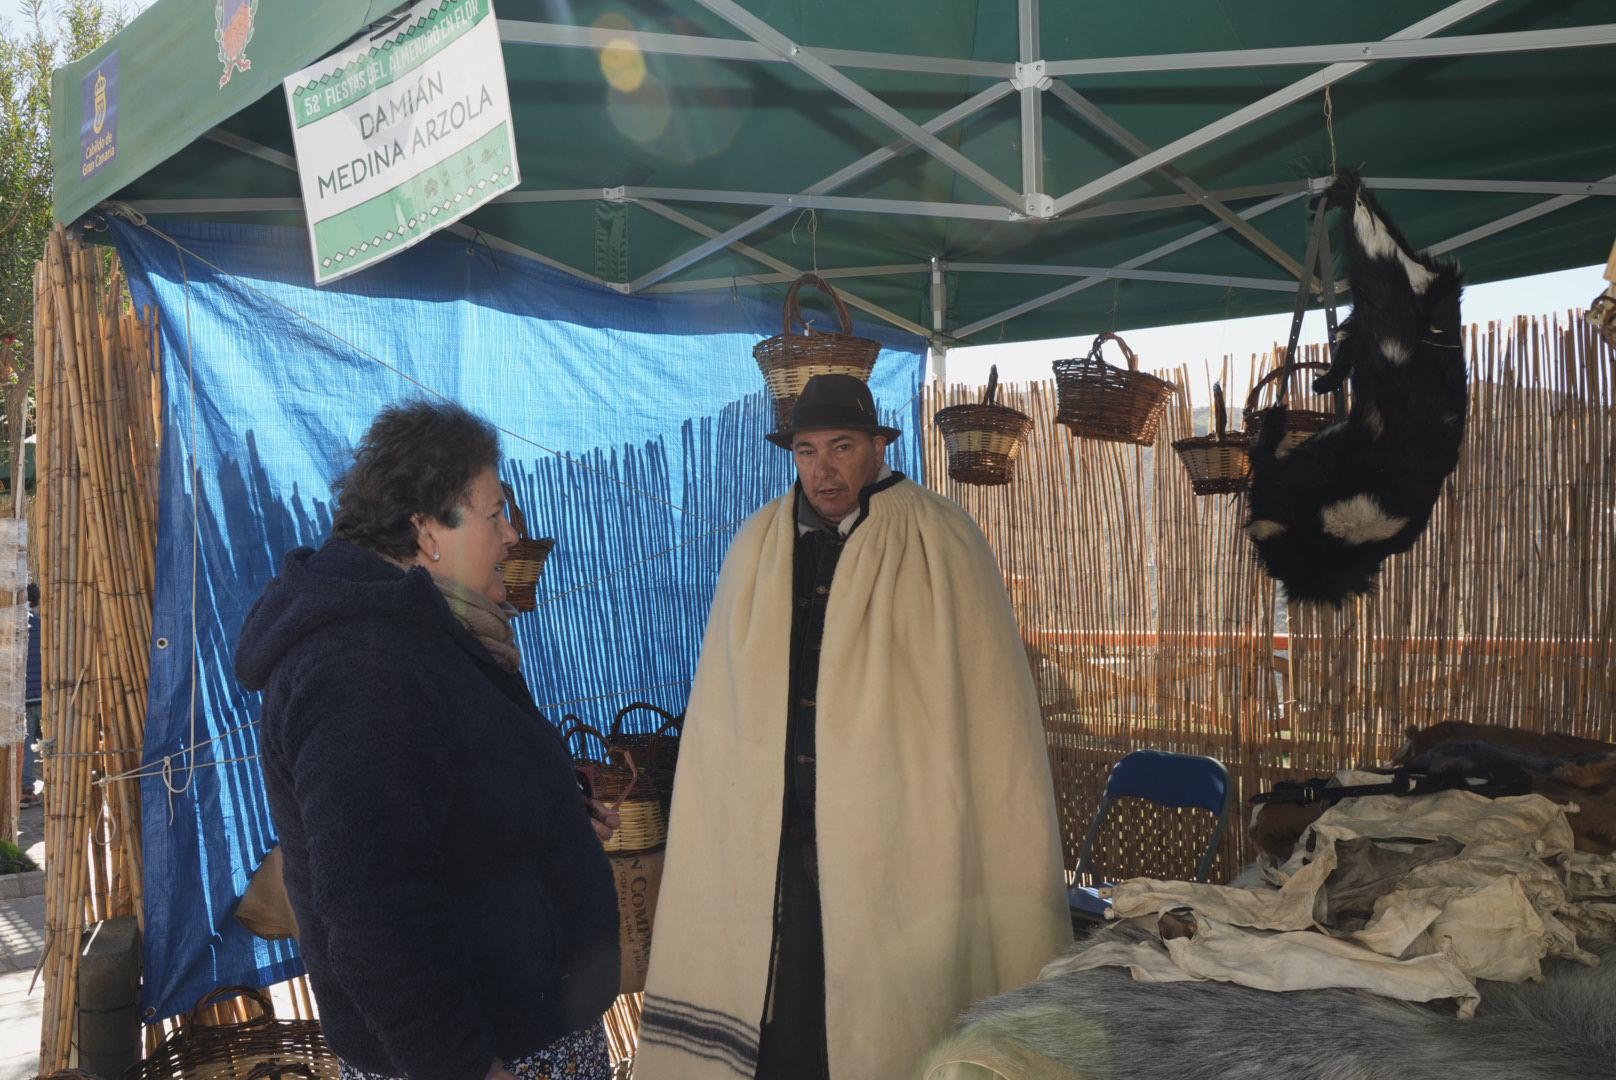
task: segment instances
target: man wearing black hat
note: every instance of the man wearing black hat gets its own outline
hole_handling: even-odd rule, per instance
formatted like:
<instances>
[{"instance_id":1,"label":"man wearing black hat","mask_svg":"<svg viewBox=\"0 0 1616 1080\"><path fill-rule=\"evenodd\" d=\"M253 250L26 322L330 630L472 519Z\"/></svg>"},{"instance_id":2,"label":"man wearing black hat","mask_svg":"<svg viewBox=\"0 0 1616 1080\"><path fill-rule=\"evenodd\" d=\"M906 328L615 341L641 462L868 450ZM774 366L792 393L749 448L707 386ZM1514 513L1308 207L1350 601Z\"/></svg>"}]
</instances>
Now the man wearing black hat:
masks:
<instances>
[{"instance_id":1,"label":"man wearing black hat","mask_svg":"<svg viewBox=\"0 0 1616 1080\"><path fill-rule=\"evenodd\" d=\"M868 1078L907 1075L965 1005L1027 981L1069 941L1062 859L1037 697L996 563L979 530L958 507L887 468L884 451L900 431L881 424L868 386L850 375L820 375L808 381L786 428L766 437L794 455L799 482L744 525L724 563L688 711L650 967L638 1077L653 1080Z\"/></svg>"}]
</instances>

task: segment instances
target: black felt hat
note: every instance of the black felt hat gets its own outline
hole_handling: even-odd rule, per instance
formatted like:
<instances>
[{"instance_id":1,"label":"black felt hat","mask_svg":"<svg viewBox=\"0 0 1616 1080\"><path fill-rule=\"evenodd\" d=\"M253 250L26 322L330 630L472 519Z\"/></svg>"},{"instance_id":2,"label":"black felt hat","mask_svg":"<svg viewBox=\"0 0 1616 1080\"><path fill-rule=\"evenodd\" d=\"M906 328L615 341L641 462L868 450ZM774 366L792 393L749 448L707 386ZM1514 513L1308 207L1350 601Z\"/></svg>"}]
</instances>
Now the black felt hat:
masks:
<instances>
[{"instance_id":1,"label":"black felt hat","mask_svg":"<svg viewBox=\"0 0 1616 1080\"><path fill-rule=\"evenodd\" d=\"M789 423L784 429L765 435L774 445L790 450L795 435L805 431L828 430L848 430L865 432L884 437L890 445L901 433L898 429L881 425L872 395L866 383L855 376L843 374L824 374L811 377L794 405Z\"/></svg>"}]
</instances>

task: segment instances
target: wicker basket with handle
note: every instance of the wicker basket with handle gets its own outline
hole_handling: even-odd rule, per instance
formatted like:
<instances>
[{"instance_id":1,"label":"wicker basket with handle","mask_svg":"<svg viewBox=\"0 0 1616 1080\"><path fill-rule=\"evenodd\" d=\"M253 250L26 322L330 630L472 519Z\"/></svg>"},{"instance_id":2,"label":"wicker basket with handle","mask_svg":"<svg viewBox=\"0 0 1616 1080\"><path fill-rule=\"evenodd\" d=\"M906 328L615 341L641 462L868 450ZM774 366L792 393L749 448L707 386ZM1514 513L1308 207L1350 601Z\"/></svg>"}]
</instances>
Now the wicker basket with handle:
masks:
<instances>
[{"instance_id":1,"label":"wicker basket with handle","mask_svg":"<svg viewBox=\"0 0 1616 1080\"><path fill-rule=\"evenodd\" d=\"M846 306L828 282L814 274L803 274L790 287L784 303L782 334L760 341L752 350L768 386L774 406L777 431L786 429L794 404L811 377L826 374L848 374L868 383L880 349L878 342L853 335L851 317ZM820 331L803 318L799 305L799 293L804 284L817 289L832 300L840 323L840 332ZM802 332L794 331L801 324Z\"/></svg>"},{"instance_id":2,"label":"wicker basket with handle","mask_svg":"<svg viewBox=\"0 0 1616 1080\"><path fill-rule=\"evenodd\" d=\"M271 1075L261 1070L278 1068L315 1080L339 1080L338 1059L326 1044L318 1021L276 1019L271 998L261 990L243 986L220 987L205 994L195 1005L183 1025L160 1043L150 1056L126 1070L119 1080L244 1080ZM204 1018L213 1006L234 997L244 997L257 1004L259 1015L238 1023L209 1023Z\"/></svg>"},{"instance_id":3,"label":"wicker basket with handle","mask_svg":"<svg viewBox=\"0 0 1616 1080\"><path fill-rule=\"evenodd\" d=\"M1282 364L1267 373L1253 387L1243 410L1245 433L1251 446L1261 444L1264 424L1283 421L1285 433L1276 451L1282 456L1323 429L1337 422L1340 418L1340 409L1328 411L1289 408L1285 403L1285 394L1282 386L1276 404L1265 407L1259 405L1261 393L1267 385L1278 380L1287 381L1292 373L1307 370L1328 371L1331 365L1320 362L1302 362L1294 364Z\"/></svg>"},{"instance_id":4,"label":"wicker basket with handle","mask_svg":"<svg viewBox=\"0 0 1616 1080\"><path fill-rule=\"evenodd\" d=\"M684 716L672 714L650 703L634 702L622 708L615 716L609 732L610 743L633 754L641 769L646 772L666 811L670 807L677 766ZM625 720L636 711L648 711L661 721L653 732L633 733L624 730Z\"/></svg>"},{"instance_id":5,"label":"wicker basket with handle","mask_svg":"<svg viewBox=\"0 0 1616 1080\"><path fill-rule=\"evenodd\" d=\"M536 609L536 587L545 562L556 542L549 538L533 539L529 537L525 516L516 501L511 485L502 483L509 518L520 539L509 548L503 564L506 601L519 612L530 612Z\"/></svg>"},{"instance_id":6,"label":"wicker basket with handle","mask_svg":"<svg viewBox=\"0 0 1616 1080\"><path fill-rule=\"evenodd\" d=\"M1172 444L1189 473L1194 493L1200 495L1236 493L1245 489L1249 482L1251 465L1248 437L1242 432L1227 432L1227 417L1221 384L1214 384L1213 393L1214 429L1209 435L1175 440Z\"/></svg>"},{"instance_id":7,"label":"wicker basket with handle","mask_svg":"<svg viewBox=\"0 0 1616 1080\"><path fill-rule=\"evenodd\" d=\"M580 770L587 779L592 795L618 813L621 823L604 845L609 855L645 851L660 847L665 843L667 835L666 811L650 773L641 769L632 751L616 744L596 728L573 716L565 717L563 736L570 746L574 737L582 735L597 740L605 750L604 760L578 758Z\"/></svg>"},{"instance_id":8,"label":"wicker basket with handle","mask_svg":"<svg viewBox=\"0 0 1616 1080\"><path fill-rule=\"evenodd\" d=\"M1116 333L1099 334L1086 357L1055 361L1053 366L1057 384L1058 410L1054 421L1067 425L1074 435L1098 440L1150 445L1155 442L1162 407L1176 388L1170 383L1138 370L1138 357ZM1129 367L1113 367L1102 359L1102 346L1112 340L1121 348Z\"/></svg>"},{"instance_id":9,"label":"wicker basket with handle","mask_svg":"<svg viewBox=\"0 0 1616 1080\"><path fill-rule=\"evenodd\" d=\"M1010 482L1016 462L1023 450L1032 427L1032 419L1020 411L996 403L997 365L991 368L983 402L957 405L939 410L934 421L943 435L949 458L949 476L956 481L983 486L1003 485Z\"/></svg>"}]
</instances>

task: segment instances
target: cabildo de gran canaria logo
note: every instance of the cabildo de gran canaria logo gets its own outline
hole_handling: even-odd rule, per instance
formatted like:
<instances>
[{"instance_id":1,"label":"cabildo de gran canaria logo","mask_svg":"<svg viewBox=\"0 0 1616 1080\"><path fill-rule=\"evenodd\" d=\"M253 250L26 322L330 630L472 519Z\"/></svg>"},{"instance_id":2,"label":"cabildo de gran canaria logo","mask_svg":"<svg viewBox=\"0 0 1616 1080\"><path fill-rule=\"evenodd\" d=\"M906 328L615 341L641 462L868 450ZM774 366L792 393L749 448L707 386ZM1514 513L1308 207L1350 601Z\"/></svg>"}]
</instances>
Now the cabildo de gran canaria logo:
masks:
<instances>
[{"instance_id":1,"label":"cabildo de gran canaria logo","mask_svg":"<svg viewBox=\"0 0 1616 1080\"><path fill-rule=\"evenodd\" d=\"M104 72L98 71L94 83L93 100L94 108L92 125L94 134L99 136L104 130L107 114L107 81Z\"/></svg>"},{"instance_id":2,"label":"cabildo de gran canaria logo","mask_svg":"<svg viewBox=\"0 0 1616 1080\"><path fill-rule=\"evenodd\" d=\"M215 39L219 46L218 60L225 65L219 83L221 89L229 83L233 73L237 71L245 72L251 69L251 63L246 54L247 47L253 37L259 0L215 0L216 26Z\"/></svg>"}]
</instances>

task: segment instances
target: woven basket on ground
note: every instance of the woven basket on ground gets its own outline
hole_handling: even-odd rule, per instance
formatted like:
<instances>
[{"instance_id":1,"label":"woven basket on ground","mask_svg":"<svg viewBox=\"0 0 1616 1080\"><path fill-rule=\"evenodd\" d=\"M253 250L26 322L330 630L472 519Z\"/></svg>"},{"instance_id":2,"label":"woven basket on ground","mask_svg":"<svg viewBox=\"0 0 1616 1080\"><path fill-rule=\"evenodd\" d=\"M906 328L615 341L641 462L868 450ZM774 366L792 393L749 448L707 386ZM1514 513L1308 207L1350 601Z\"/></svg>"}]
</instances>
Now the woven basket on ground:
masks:
<instances>
[{"instance_id":1,"label":"woven basket on ground","mask_svg":"<svg viewBox=\"0 0 1616 1080\"><path fill-rule=\"evenodd\" d=\"M269 995L257 989L239 986L214 989L200 999L183 1025L159 1044L149 1057L126 1070L119 1080L245 1080L257 1073L255 1080L275 1073L260 1071L266 1065L280 1066L314 1080L339 1080L338 1061L325 1042L317 1020L277 1020ZM205 1011L216 1003L238 995L252 999L262 1014L242 1023L210 1024L201 1019Z\"/></svg>"},{"instance_id":2,"label":"woven basket on ground","mask_svg":"<svg viewBox=\"0 0 1616 1080\"><path fill-rule=\"evenodd\" d=\"M949 458L949 476L956 481L985 486L1003 485L1010 482L1015 464L1025 445L1032 426L1031 418L1019 411L996 403L997 371L995 364L991 371L983 403L957 405L939 410L934 421L943 435Z\"/></svg>"},{"instance_id":3,"label":"woven basket on ground","mask_svg":"<svg viewBox=\"0 0 1616 1080\"><path fill-rule=\"evenodd\" d=\"M752 350L767 383L775 410L776 430L784 430L788 424L793 406L811 377L824 374L848 374L867 382L875 364L880 347L878 342L853 335L851 317L844 303L828 283L817 275L804 274L791 285L784 303L782 334L760 341ZM840 321L841 332L821 332L803 319L798 303L799 291L806 283L830 297ZM804 326L802 332L794 332L794 325Z\"/></svg>"},{"instance_id":4,"label":"woven basket on ground","mask_svg":"<svg viewBox=\"0 0 1616 1080\"><path fill-rule=\"evenodd\" d=\"M1193 490L1196 495L1209 495L1235 493L1244 490L1249 482L1251 465L1247 435L1239 432L1226 432L1227 418L1221 384L1214 384L1213 393L1214 430L1208 435L1175 440L1172 444L1190 475Z\"/></svg>"},{"instance_id":5,"label":"woven basket on ground","mask_svg":"<svg viewBox=\"0 0 1616 1080\"><path fill-rule=\"evenodd\" d=\"M1276 451L1283 455L1310 438L1319 431L1337 422L1337 414L1333 411L1296 409L1285 406L1283 392L1275 405L1260 407L1258 403L1262 390L1272 381L1288 379L1291 373L1306 370L1328 371L1330 365L1320 362L1303 362L1294 364L1282 364L1269 372L1253 386L1243 411L1245 433L1251 446L1261 443L1263 426L1267 423L1283 421L1285 433Z\"/></svg>"},{"instance_id":6,"label":"woven basket on ground","mask_svg":"<svg viewBox=\"0 0 1616 1080\"><path fill-rule=\"evenodd\" d=\"M567 716L562 736L570 745L574 736L583 735L597 740L604 749L604 760L579 758L579 768L588 780L592 795L617 812L621 824L603 846L610 855L652 850L665 844L667 834L666 810L651 775L640 767L632 751L616 744L599 730L572 716Z\"/></svg>"},{"instance_id":7,"label":"woven basket on ground","mask_svg":"<svg viewBox=\"0 0 1616 1080\"><path fill-rule=\"evenodd\" d=\"M1138 370L1138 357L1118 335L1107 333L1097 336L1087 357L1054 361L1058 398L1056 422L1067 425L1074 435L1099 440L1151 445L1155 442L1162 407L1175 388L1172 384ZM1102 348L1106 341L1115 341L1125 354L1129 368L1118 368L1103 361Z\"/></svg>"},{"instance_id":8,"label":"woven basket on ground","mask_svg":"<svg viewBox=\"0 0 1616 1080\"><path fill-rule=\"evenodd\" d=\"M514 492L508 484L502 484L509 517L520 539L510 547L503 564L507 603L520 612L530 612L536 609L536 586L546 559L554 547L555 541L549 538L533 539L529 537L525 517L515 499Z\"/></svg>"},{"instance_id":9,"label":"woven basket on ground","mask_svg":"<svg viewBox=\"0 0 1616 1080\"><path fill-rule=\"evenodd\" d=\"M621 709L614 718L609 735L611 744L632 753L639 766L647 775L666 811L670 807L677 766L684 716L676 716L650 703L634 702ZM623 731L625 719L637 711L648 711L661 720L659 726L650 733L632 733Z\"/></svg>"}]
</instances>

